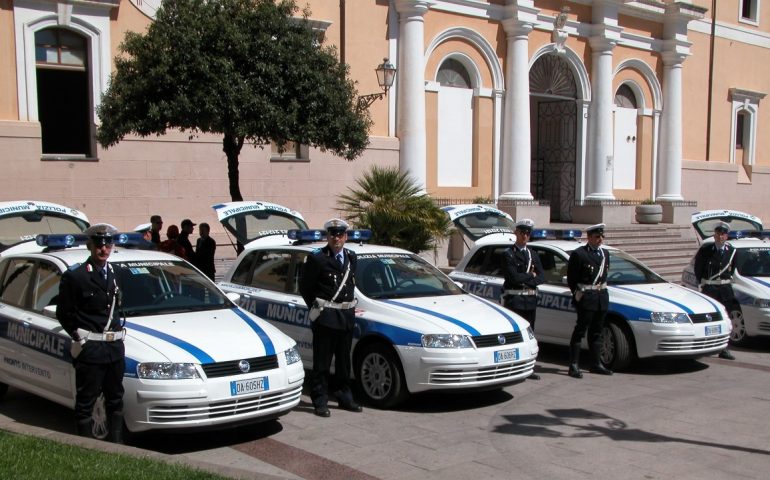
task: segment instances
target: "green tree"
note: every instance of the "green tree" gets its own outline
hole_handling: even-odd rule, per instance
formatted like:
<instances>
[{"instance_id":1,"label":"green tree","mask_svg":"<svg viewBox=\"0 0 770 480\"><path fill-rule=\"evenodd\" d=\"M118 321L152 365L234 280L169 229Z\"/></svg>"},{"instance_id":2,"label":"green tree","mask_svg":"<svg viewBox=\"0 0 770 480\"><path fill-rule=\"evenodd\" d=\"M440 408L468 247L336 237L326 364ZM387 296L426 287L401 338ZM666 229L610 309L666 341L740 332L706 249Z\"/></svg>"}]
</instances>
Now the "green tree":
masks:
<instances>
[{"instance_id":1,"label":"green tree","mask_svg":"<svg viewBox=\"0 0 770 480\"><path fill-rule=\"evenodd\" d=\"M349 79L347 66L339 62L334 48L321 46L306 21L309 12L304 10L302 19L291 18L298 10L294 0L164 0L146 34L127 32L115 62L115 71L97 112L102 122L96 140L107 149L131 133L141 136L162 135L169 129L178 129L194 136L200 133L222 134L227 161L230 195L233 201L243 200L239 185L239 155L245 142L260 146L274 142L281 146L291 141L330 151L351 160L360 155L368 143L368 132L371 122L367 112L356 109L357 95L354 82Z\"/></svg>"},{"instance_id":2,"label":"green tree","mask_svg":"<svg viewBox=\"0 0 770 480\"><path fill-rule=\"evenodd\" d=\"M348 188L348 193L338 196L339 211L358 228L372 229L373 234L372 243L399 247L416 253L435 248L437 240L445 238L449 235L451 224L446 213L434 204L429 196L421 192L420 187L405 173L399 172L397 168L383 168L374 166L356 181L358 188Z\"/></svg>"}]
</instances>

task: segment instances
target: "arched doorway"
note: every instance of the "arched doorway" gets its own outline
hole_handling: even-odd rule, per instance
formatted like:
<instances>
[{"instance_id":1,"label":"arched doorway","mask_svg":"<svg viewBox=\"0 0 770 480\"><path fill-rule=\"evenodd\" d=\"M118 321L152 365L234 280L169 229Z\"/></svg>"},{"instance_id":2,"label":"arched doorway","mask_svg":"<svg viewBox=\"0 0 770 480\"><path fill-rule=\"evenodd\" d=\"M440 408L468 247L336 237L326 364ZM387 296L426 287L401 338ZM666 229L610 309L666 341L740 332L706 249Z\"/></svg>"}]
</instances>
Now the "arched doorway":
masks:
<instances>
[{"instance_id":1,"label":"arched doorway","mask_svg":"<svg viewBox=\"0 0 770 480\"><path fill-rule=\"evenodd\" d=\"M533 117L532 148L533 157L531 163L531 191L536 199L549 201L551 208L550 216L552 221L571 221L571 211L576 197L577 107L577 88L574 76L567 61L555 53L549 53L540 57L532 66L529 73L530 93L530 110Z\"/></svg>"},{"instance_id":2,"label":"arched doorway","mask_svg":"<svg viewBox=\"0 0 770 480\"><path fill-rule=\"evenodd\" d=\"M473 187L473 156L474 108L473 87L468 70L461 62L453 58L449 58L442 63L437 73L436 79L440 86L438 95L437 182L439 187Z\"/></svg>"},{"instance_id":3,"label":"arched doorway","mask_svg":"<svg viewBox=\"0 0 770 480\"><path fill-rule=\"evenodd\" d=\"M638 103L636 95L630 87L624 83L617 89L614 100L615 106L614 126L615 130L614 141L613 189L634 189L638 188L637 175L638 167L637 162L638 128L637 124L638 110Z\"/></svg>"}]
</instances>

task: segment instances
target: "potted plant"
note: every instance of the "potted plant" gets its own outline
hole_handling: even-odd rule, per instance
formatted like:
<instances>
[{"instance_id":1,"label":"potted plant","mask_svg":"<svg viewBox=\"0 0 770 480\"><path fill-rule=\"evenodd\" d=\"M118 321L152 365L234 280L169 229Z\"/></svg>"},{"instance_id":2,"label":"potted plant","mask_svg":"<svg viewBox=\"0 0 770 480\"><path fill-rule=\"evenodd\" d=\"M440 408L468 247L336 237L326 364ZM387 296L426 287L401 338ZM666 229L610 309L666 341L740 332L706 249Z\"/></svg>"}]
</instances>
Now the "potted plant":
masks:
<instances>
[{"instance_id":1,"label":"potted plant","mask_svg":"<svg viewBox=\"0 0 770 480\"><path fill-rule=\"evenodd\" d=\"M647 224L656 224L661 222L663 213L662 205L658 204L652 199L645 199L640 204L635 207L635 218L638 223Z\"/></svg>"}]
</instances>

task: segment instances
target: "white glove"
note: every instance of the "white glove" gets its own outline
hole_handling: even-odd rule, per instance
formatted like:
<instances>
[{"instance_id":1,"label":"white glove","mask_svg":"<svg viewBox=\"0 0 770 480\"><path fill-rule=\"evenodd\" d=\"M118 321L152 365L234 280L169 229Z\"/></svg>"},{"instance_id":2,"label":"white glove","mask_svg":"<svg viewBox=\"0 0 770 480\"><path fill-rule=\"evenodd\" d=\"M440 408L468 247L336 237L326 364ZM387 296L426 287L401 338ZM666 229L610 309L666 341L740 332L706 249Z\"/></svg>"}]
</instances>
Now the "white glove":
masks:
<instances>
[{"instance_id":1,"label":"white glove","mask_svg":"<svg viewBox=\"0 0 770 480\"><path fill-rule=\"evenodd\" d=\"M82 350L83 346L86 342L86 340L81 338L79 341L72 340L70 348L70 352L73 359L75 359L78 357Z\"/></svg>"}]
</instances>

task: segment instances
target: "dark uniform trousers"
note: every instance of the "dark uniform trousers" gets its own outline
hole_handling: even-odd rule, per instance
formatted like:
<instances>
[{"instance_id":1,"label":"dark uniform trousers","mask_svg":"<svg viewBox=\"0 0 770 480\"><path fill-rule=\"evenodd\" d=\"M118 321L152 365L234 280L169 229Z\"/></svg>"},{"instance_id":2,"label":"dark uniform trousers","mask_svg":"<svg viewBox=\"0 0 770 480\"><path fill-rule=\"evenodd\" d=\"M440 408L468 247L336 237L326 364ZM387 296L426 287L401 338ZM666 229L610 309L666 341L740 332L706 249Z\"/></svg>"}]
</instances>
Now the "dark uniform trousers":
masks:
<instances>
[{"instance_id":1,"label":"dark uniform trousers","mask_svg":"<svg viewBox=\"0 0 770 480\"><path fill-rule=\"evenodd\" d=\"M106 322L110 321L109 331L121 331L119 316L119 292L116 274L118 267L113 267L108 270L108 279L104 279L101 272L93 265L90 260L76 268L65 272L61 280L57 308L57 317L67 333L73 338L79 338L77 330L81 329L90 332L103 333ZM78 421L85 421L91 418L94 405L100 393L104 394L107 414L122 414L124 389L122 383L125 367L123 340L110 342L91 340L85 342L79 355L73 361L76 374L76 389L75 416ZM111 310L113 315L108 321Z\"/></svg>"},{"instance_id":2,"label":"dark uniform trousers","mask_svg":"<svg viewBox=\"0 0 770 480\"><path fill-rule=\"evenodd\" d=\"M730 245L725 245L725 251L721 252L711 243L702 245L696 254L694 265L694 271L696 278L699 283L704 279L709 280L722 280L724 281L732 279L735 268L733 254L734 248ZM702 289L702 293L718 301L724 306L728 313L735 311L741 311L740 305L736 298L731 284L727 283L722 285L703 285Z\"/></svg>"},{"instance_id":3,"label":"dark uniform trousers","mask_svg":"<svg viewBox=\"0 0 770 480\"><path fill-rule=\"evenodd\" d=\"M355 319L354 308L344 310L326 307L312 323L313 341L313 367L310 382L311 397L315 408L327 406L329 391L333 393L341 404L350 404L353 400L350 384L351 362L350 357ZM345 248L344 264L340 264L327 245L307 256L300 279L299 290L309 308L319 299L341 303L354 301L356 254ZM335 375L330 377L332 357L334 361ZM344 275L349 268L347 279Z\"/></svg>"},{"instance_id":4,"label":"dark uniform trousers","mask_svg":"<svg viewBox=\"0 0 770 480\"><path fill-rule=\"evenodd\" d=\"M577 320L570 341L570 351L571 363L576 365L579 357L580 347L583 336L588 335L587 340L592 356L593 362L597 367L600 363L601 335L606 322L606 317L609 307L609 294L606 288L595 290L588 289L581 291L579 285L590 285L606 283L609 266L609 257L606 250L601 250L601 254L596 253L587 244L574 250L570 256L568 264L568 282L570 289L573 293L573 300L577 313Z\"/></svg>"}]
</instances>

